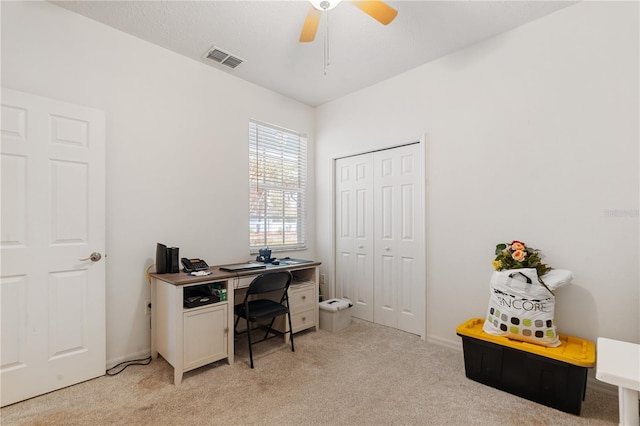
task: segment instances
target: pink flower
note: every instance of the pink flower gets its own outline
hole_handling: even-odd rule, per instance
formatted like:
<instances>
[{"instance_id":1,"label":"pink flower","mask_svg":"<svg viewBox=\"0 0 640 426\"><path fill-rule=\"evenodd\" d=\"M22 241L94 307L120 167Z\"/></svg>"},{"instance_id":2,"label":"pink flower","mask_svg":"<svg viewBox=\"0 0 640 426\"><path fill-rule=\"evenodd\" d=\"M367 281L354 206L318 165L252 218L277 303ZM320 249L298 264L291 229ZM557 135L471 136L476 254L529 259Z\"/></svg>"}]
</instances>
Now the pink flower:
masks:
<instances>
[{"instance_id":1,"label":"pink flower","mask_svg":"<svg viewBox=\"0 0 640 426\"><path fill-rule=\"evenodd\" d=\"M515 251L521 250L525 250L525 244L522 242L515 240L514 240L509 247L510 250Z\"/></svg>"},{"instance_id":2,"label":"pink flower","mask_svg":"<svg viewBox=\"0 0 640 426\"><path fill-rule=\"evenodd\" d=\"M526 256L526 252L523 250L517 250L512 253L512 258L516 261L523 261Z\"/></svg>"}]
</instances>

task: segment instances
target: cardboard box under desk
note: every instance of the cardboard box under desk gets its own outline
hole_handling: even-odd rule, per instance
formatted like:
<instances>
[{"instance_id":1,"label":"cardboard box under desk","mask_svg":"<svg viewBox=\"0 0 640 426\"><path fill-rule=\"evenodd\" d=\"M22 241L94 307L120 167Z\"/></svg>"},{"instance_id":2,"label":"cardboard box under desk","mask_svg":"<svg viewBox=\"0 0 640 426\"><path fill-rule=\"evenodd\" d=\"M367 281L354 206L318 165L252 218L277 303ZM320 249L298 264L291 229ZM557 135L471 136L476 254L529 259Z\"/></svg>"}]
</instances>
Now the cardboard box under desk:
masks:
<instances>
[{"instance_id":1,"label":"cardboard box under desk","mask_svg":"<svg viewBox=\"0 0 640 426\"><path fill-rule=\"evenodd\" d=\"M484 319L474 318L456 327L457 334L462 337L466 377L478 382L568 413L579 415L586 390L587 370L595 366L595 346L593 342L575 337L560 335L561 346L554 348L513 340L500 336L490 335L482 330Z\"/></svg>"}]
</instances>

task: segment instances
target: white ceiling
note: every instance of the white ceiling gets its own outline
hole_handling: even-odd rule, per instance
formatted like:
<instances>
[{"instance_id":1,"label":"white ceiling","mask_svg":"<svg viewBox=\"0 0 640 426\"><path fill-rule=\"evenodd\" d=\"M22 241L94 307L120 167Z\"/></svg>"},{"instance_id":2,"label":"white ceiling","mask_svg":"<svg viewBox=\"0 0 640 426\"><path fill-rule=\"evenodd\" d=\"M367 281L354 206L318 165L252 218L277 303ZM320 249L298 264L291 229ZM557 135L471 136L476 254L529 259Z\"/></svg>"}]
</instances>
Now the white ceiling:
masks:
<instances>
[{"instance_id":1,"label":"white ceiling","mask_svg":"<svg viewBox=\"0 0 640 426\"><path fill-rule=\"evenodd\" d=\"M398 11L398 17L385 27L346 1L329 12L329 53L330 63L324 75L324 44L326 16L322 17L315 42L302 44L298 40L309 2L302 0L276 1L227 1L51 1L55 4L185 56L312 106L316 106L404 72L454 51L526 23L574 3L559 1L386 1ZM234 69L201 58L214 45L245 61Z\"/></svg>"}]
</instances>

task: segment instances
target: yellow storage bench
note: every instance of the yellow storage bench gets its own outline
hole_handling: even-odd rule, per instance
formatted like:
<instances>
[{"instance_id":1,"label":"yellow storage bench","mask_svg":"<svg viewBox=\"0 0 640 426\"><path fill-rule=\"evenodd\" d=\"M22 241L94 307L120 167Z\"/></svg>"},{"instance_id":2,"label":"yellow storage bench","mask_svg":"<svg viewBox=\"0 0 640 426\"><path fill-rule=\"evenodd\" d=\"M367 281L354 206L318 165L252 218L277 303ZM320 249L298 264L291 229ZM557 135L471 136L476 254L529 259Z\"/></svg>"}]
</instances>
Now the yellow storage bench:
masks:
<instances>
[{"instance_id":1,"label":"yellow storage bench","mask_svg":"<svg viewBox=\"0 0 640 426\"><path fill-rule=\"evenodd\" d=\"M561 345L554 348L509 339L505 337L488 334L482 330L484 319L474 318L456 327L456 332L462 338L466 376L470 379L568 413L579 415L586 390L587 370L595 366L596 360L595 346L593 342L575 337L560 335Z\"/></svg>"}]
</instances>

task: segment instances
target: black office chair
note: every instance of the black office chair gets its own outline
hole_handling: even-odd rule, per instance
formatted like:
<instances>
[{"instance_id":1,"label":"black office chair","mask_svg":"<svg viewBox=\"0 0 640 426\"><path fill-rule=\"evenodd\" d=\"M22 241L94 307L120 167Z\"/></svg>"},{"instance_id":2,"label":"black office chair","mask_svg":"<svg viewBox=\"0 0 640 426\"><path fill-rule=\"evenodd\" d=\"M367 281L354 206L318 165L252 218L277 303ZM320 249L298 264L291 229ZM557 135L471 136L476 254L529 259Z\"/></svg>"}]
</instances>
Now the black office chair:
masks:
<instances>
[{"instance_id":1,"label":"black office chair","mask_svg":"<svg viewBox=\"0 0 640 426\"><path fill-rule=\"evenodd\" d=\"M236 305L234 309L237 316L234 327L235 334L240 318L244 318L247 323L247 331L251 368L254 368L252 345L286 334L272 328L276 317L286 314L289 327L291 350L295 352L289 306L288 289L292 279L291 273L287 271L280 271L261 274L253 280L248 288L242 304ZM271 320L267 326L260 324L256 327L266 330L264 337L258 341L252 342L251 335L251 323L263 323L267 320ZM257 298L252 296L267 294L272 292L273 299Z\"/></svg>"}]
</instances>

